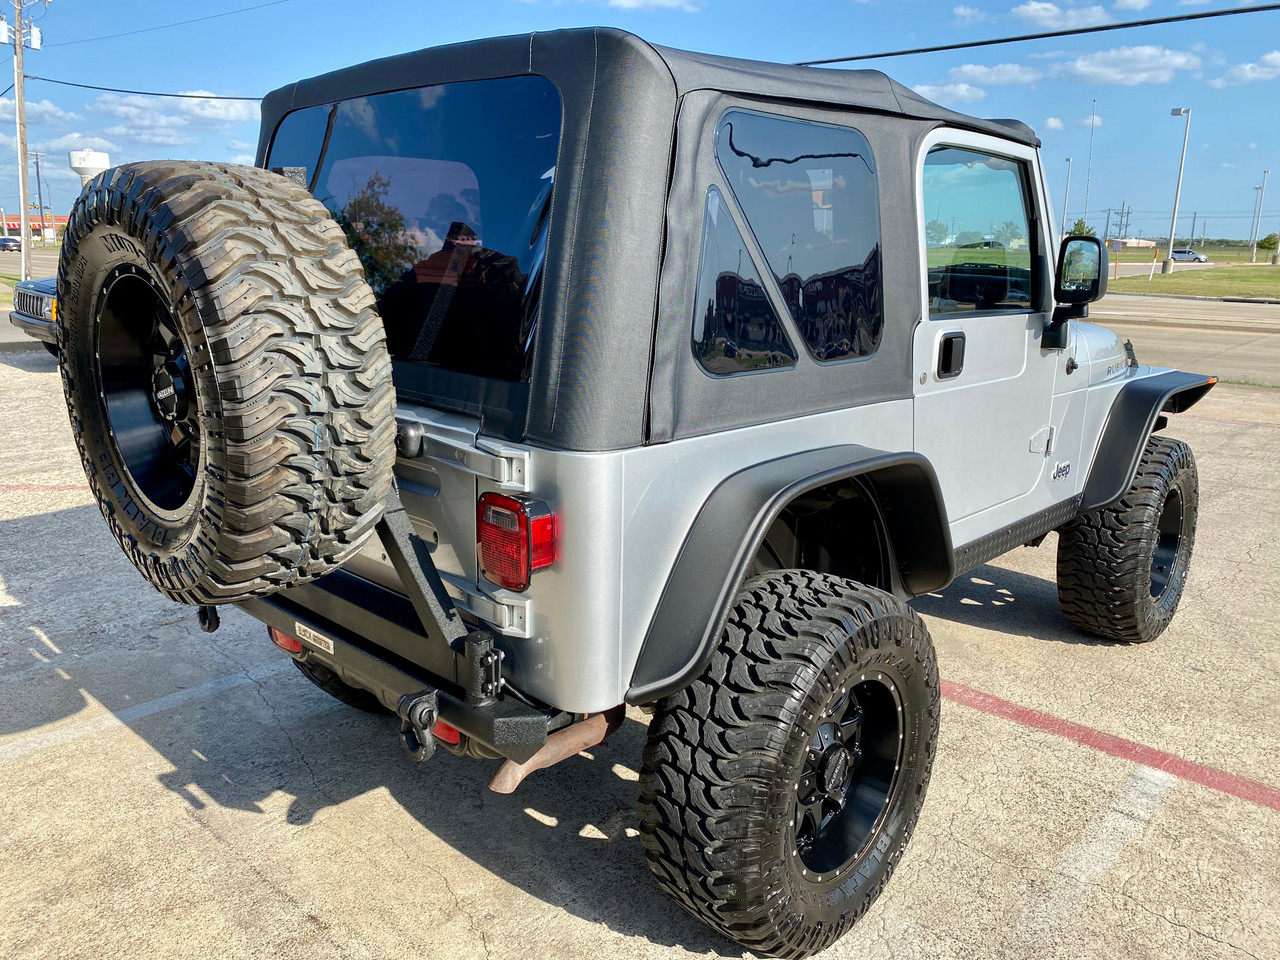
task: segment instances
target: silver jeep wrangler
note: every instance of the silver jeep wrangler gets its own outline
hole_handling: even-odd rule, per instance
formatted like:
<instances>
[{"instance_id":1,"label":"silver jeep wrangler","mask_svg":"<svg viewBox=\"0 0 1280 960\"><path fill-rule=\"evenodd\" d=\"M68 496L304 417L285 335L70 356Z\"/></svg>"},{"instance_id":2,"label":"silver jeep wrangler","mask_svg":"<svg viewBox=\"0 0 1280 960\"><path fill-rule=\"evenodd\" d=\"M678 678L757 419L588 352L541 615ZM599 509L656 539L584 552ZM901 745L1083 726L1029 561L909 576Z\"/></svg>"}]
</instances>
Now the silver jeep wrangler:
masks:
<instances>
[{"instance_id":1,"label":"silver jeep wrangler","mask_svg":"<svg viewBox=\"0 0 1280 960\"><path fill-rule=\"evenodd\" d=\"M1093 237L1055 237L1034 132L1017 121L975 119L932 104L881 74L746 62L659 48L616 30L593 29L494 39L406 54L295 83L265 98L257 168L208 163L136 163L106 171L87 186L70 218L58 276L57 340L70 414L91 486L124 551L152 584L217 628L217 604L232 603L261 620L308 678L350 705L399 713L405 749L501 760L491 786L510 793L526 775L603 741L633 705L651 714L641 782L641 831L652 872L680 904L727 936L759 952L800 958L833 944L876 898L902 854L925 797L939 724L939 676L929 633L907 602L1012 549L1057 531L1061 609L1077 628L1117 641L1150 642L1168 626L1185 585L1195 532L1198 480L1189 448L1157 432L1211 388L1214 378L1143 366L1113 333L1083 321L1106 287L1107 252Z\"/></svg>"}]
</instances>

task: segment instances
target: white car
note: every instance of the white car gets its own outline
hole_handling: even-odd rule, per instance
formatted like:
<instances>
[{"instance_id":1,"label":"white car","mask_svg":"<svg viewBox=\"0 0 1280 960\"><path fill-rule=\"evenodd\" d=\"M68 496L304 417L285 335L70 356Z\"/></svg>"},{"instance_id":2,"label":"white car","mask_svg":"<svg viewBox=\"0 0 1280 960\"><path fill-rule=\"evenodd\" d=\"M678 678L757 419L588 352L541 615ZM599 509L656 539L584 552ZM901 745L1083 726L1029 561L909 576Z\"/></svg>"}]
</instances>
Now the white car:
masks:
<instances>
[{"instance_id":1,"label":"white car","mask_svg":"<svg viewBox=\"0 0 1280 960\"><path fill-rule=\"evenodd\" d=\"M1207 255L1190 248L1174 249L1171 253L1171 259L1175 261L1180 261L1204 263L1208 262Z\"/></svg>"}]
</instances>

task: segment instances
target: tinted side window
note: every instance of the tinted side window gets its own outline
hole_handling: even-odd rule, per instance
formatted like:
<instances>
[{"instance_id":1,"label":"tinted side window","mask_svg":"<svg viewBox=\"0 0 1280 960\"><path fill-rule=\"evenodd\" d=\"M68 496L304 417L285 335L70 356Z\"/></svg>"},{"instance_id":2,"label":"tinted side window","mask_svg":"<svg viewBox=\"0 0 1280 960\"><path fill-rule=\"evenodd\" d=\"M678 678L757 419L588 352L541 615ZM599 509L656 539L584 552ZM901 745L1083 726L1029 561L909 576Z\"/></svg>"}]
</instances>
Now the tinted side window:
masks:
<instances>
[{"instance_id":1,"label":"tinted side window","mask_svg":"<svg viewBox=\"0 0 1280 960\"><path fill-rule=\"evenodd\" d=\"M796 354L771 305L759 277L746 250L746 243L727 210L722 194L713 185L707 194L693 330L693 346L696 357L707 372L719 376L794 365Z\"/></svg>"},{"instance_id":2,"label":"tinted side window","mask_svg":"<svg viewBox=\"0 0 1280 960\"><path fill-rule=\"evenodd\" d=\"M927 152L923 175L923 187L930 315L971 311L1028 312L1038 303L1038 272L1033 269L1033 259L1038 253L1029 224L1027 196L1023 165L1016 161L956 147L939 146Z\"/></svg>"},{"instance_id":3,"label":"tinted side window","mask_svg":"<svg viewBox=\"0 0 1280 960\"><path fill-rule=\"evenodd\" d=\"M869 356L877 350L883 329L880 229L874 161L867 141L857 130L730 110L723 118L717 133L716 158L770 266L795 323L815 360L830 361Z\"/></svg>"},{"instance_id":4,"label":"tinted side window","mask_svg":"<svg viewBox=\"0 0 1280 960\"><path fill-rule=\"evenodd\" d=\"M487 378L519 382L528 378L547 240L548 217L561 127L561 102L554 85L544 77L525 77L453 83L360 98L299 111L286 117L276 132L267 166L303 166L314 194L329 208L361 260L385 324L393 357Z\"/></svg>"}]
</instances>

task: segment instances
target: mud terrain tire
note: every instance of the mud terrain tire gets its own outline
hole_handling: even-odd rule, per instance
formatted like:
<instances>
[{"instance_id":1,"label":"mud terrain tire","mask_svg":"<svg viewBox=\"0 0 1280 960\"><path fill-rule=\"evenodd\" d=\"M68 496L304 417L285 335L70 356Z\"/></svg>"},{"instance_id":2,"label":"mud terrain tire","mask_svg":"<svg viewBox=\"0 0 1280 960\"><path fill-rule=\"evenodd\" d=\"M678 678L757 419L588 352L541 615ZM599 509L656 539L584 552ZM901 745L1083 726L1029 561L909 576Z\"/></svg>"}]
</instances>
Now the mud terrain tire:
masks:
<instances>
[{"instance_id":1,"label":"mud terrain tire","mask_svg":"<svg viewBox=\"0 0 1280 960\"><path fill-rule=\"evenodd\" d=\"M1148 440L1135 477L1127 493L1114 505L1078 516L1059 530L1057 565L1058 596L1064 616L1079 629L1110 640L1135 643L1154 641L1169 625L1183 593L1194 544L1198 507L1198 480L1195 459L1186 443L1163 436L1154 436Z\"/></svg>"},{"instance_id":2,"label":"mud terrain tire","mask_svg":"<svg viewBox=\"0 0 1280 960\"><path fill-rule=\"evenodd\" d=\"M899 860L919 816L931 772L939 721L939 679L931 639L921 619L904 603L878 589L809 571L783 570L755 577L744 583L710 664L696 682L659 704L650 725L641 780L641 833L649 865L663 888L694 916L751 950L779 957L805 957L829 946L842 936L876 899Z\"/></svg>"},{"instance_id":3,"label":"mud terrain tire","mask_svg":"<svg viewBox=\"0 0 1280 960\"><path fill-rule=\"evenodd\" d=\"M174 601L216 605L258 596L328 573L357 551L373 530L389 491L394 461L394 391L384 331L359 261L325 207L294 182L261 169L217 163L157 162L124 165L102 173L87 186L70 214L58 271L60 366L70 419L90 487L114 536L145 578Z\"/></svg>"}]
</instances>

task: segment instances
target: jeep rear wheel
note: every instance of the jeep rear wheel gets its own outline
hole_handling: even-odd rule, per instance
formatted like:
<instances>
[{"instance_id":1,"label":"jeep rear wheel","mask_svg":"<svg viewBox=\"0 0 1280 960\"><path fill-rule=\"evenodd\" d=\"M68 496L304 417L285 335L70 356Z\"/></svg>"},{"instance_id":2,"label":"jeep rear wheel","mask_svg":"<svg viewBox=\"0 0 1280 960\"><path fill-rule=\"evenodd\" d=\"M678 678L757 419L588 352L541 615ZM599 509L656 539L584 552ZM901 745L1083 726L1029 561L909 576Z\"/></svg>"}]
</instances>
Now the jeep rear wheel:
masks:
<instances>
[{"instance_id":1,"label":"jeep rear wheel","mask_svg":"<svg viewBox=\"0 0 1280 960\"><path fill-rule=\"evenodd\" d=\"M121 548L148 580L175 601L204 604L234 602L324 575L357 551L376 525L390 488L394 458L394 391L383 329L360 264L326 209L304 189L262 169L214 163L139 163L112 169L92 180L72 210L59 266L60 365L72 426L89 484Z\"/></svg>"},{"instance_id":2,"label":"jeep rear wheel","mask_svg":"<svg viewBox=\"0 0 1280 960\"><path fill-rule=\"evenodd\" d=\"M1132 643L1154 641L1168 626L1182 597L1193 549L1198 509L1198 481L1194 457L1185 442L1155 435L1148 441L1133 482L1122 499L1109 507L1080 515L1059 530L1057 569L1059 602L1065 617L1078 628L1108 639Z\"/></svg>"},{"instance_id":3,"label":"jeep rear wheel","mask_svg":"<svg viewBox=\"0 0 1280 960\"><path fill-rule=\"evenodd\" d=\"M743 586L709 666L695 683L660 704L650 726L641 781L641 830L649 865L664 888L691 913L749 949L781 957L804 957L830 946L866 911L892 873L918 818L930 775L940 715L938 674L930 636L919 617L902 602L882 591L830 576L788 569L753 578Z\"/></svg>"}]
</instances>

